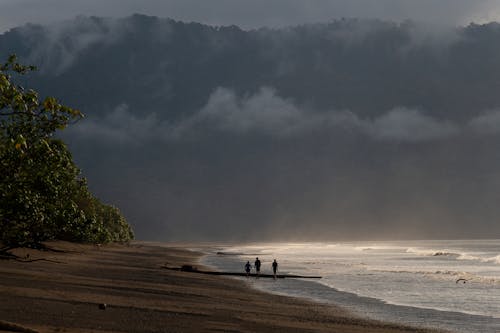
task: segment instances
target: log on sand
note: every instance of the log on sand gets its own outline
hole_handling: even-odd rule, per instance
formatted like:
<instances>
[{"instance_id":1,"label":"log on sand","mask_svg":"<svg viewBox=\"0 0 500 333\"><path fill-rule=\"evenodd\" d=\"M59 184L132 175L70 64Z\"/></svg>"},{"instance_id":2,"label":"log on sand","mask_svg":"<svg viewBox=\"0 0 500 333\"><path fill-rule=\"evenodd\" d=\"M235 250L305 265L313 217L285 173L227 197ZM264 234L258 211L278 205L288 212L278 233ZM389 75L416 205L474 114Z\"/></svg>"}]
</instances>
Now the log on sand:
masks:
<instances>
[{"instance_id":1,"label":"log on sand","mask_svg":"<svg viewBox=\"0 0 500 333\"><path fill-rule=\"evenodd\" d=\"M251 277L270 278L274 278L274 275L270 274L259 274L253 273L247 274L243 272L229 272L209 271L199 270L194 266L188 265L184 265L180 267L161 266L165 269L195 273L211 275L239 276L245 277L249 276ZM321 276L309 276L289 274L277 274L275 278L302 278L321 279Z\"/></svg>"}]
</instances>

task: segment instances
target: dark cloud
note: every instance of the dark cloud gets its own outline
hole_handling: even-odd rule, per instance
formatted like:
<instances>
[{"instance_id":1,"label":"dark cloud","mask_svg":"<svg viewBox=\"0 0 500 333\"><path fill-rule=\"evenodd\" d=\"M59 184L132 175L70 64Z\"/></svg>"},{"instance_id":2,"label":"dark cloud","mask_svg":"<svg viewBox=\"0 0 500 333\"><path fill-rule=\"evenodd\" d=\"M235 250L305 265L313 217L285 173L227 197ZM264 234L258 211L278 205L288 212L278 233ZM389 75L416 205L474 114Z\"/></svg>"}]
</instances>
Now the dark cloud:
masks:
<instances>
[{"instance_id":1,"label":"dark cloud","mask_svg":"<svg viewBox=\"0 0 500 333\"><path fill-rule=\"evenodd\" d=\"M195 139L202 140L207 132L216 131L237 135L263 135L280 138L299 137L315 132L335 132L341 129L347 129L354 135L364 135L380 141L409 142L423 142L443 139L456 135L461 131L458 125L450 121L442 121L426 115L420 111L401 107L395 108L373 119L362 119L349 110L320 112L303 109L292 101L277 96L273 88L263 86L256 94L246 94L241 99L231 89L218 87L210 96L206 104L197 112L179 122L160 121L156 113L147 114L142 119L136 116L137 112L130 112L127 104L121 104L102 118L90 119L77 125L72 131L74 135L112 144L120 143L127 144L142 144L153 141L162 142L176 142ZM496 113L489 113L470 120L470 127L476 131L489 133L500 131L500 116Z\"/></svg>"},{"instance_id":2,"label":"dark cloud","mask_svg":"<svg viewBox=\"0 0 500 333\"><path fill-rule=\"evenodd\" d=\"M377 139L388 141L413 142L430 141L449 137L458 133L458 127L449 121L440 121L429 116L424 115L417 110L409 110L405 108L397 108L375 119L372 124L367 124L368 131Z\"/></svg>"},{"instance_id":3,"label":"dark cloud","mask_svg":"<svg viewBox=\"0 0 500 333\"><path fill-rule=\"evenodd\" d=\"M470 128L475 132L481 134L489 134L491 135L500 133L500 110L490 110L486 112L471 120L469 124Z\"/></svg>"},{"instance_id":4,"label":"dark cloud","mask_svg":"<svg viewBox=\"0 0 500 333\"><path fill-rule=\"evenodd\" d=\"M103 200L118 205L133 224L140 239L238 239L295 239L440 238L487 237L500 231L497 221L500 179L500 97L498 93L500 60L500 24L491 24L439 30L411 22L398 23L355 19L280 29L242 30L235 27L218 28L138 15L120 19L84 17L47 26L27 25L0 36L0 53L4 56L15 50L24 61L38 65L41 70L23 83L81 109L88 117L63 133L92 190Z\"/></svg>"}]
</instances>

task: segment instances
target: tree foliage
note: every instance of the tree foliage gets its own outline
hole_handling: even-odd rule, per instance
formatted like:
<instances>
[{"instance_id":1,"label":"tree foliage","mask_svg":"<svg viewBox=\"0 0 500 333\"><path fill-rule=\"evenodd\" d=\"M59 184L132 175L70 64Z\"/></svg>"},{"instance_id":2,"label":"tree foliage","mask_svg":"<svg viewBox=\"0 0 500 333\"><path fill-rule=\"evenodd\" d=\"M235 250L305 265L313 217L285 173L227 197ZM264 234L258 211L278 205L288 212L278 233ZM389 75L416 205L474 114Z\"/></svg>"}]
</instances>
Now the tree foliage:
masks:
<instances>
[{"instance_id":1,"label":"tree foliage","mask_svg":"<svg viewBox=\"0 0 500 333\"><path fill-rule=\"evenodd\" d=\"M27 246L36 247L43 241L56 239L72 241L94 242L126 241L133 238L132 230L117 208L103 204L89 192L85 179L80 175L80 171L74 163L71 155L65 144L53 136L56 131L63 129L69 124L83 117L82 112L60 104L54 97L48 97L41 101L37 92L25 89L14 82L15 77L35 69L31 66L25 66L17 63L15 56L11 56L6 63L0 66L0 242L7 247Z\"/></svg>"}]
</instances>

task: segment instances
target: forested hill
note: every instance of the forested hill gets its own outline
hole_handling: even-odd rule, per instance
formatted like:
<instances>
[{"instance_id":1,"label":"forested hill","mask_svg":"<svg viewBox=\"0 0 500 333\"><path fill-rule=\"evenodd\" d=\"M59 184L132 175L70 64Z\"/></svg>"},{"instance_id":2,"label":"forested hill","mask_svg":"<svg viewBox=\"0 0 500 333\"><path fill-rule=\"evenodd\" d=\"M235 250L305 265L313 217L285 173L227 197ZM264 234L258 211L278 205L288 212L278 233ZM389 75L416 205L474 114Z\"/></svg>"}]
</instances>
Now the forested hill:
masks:
<instances>
[{"instance_id":1,"label":"forested hill","mask_svg":"<svg viewBox=\"0 0 500 333\"><path fill-rule=\"evenodd\" d=\"M100 113L125 101L131 109L146 113L153 110L163 118L174 119L196 111L206 103L211 93L218 87L229 87L239 94L251 94L263 86L273 87L278 95L319 110L332 109L348 109L357 114L374 116L396 106L417 107L436 114L453 113L454 117L463 119L476 110L500 106L500 42L500 25L494 23L440 31L432 31L412 22L398 23L349 19L322 24L306 25L274 30L264 29L245 31L235 26L217 27L138 15L122 19L112 19L80 17L70 21L50 26L28 25L11 30L0 36L0 56L16 52L24 62L37 65L41 69L36 84L42 90L57 91L63 99L93 113Z\"/></svg>"}]
</instances>

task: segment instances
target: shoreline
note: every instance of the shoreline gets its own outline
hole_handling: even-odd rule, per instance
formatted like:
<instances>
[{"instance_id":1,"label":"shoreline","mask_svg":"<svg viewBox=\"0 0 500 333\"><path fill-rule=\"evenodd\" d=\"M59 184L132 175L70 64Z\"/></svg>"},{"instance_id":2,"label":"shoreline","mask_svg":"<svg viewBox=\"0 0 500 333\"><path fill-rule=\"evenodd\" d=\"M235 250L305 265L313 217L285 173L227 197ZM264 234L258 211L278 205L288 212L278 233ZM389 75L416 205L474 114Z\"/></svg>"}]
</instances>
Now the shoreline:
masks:
<instances>
[{"instance_id":1,"label":"shoreline","mask_svg":"<svg viewBox=\"0 0 500 333\"><path fill-rule=\"evenodd\" d=\"M189 249L201 247L192 244L133 242L129 245L115 245L97 246L55 242L49 246L65 252L51 252L21 249L16 250L16 254L24 258L28 253L31 260L44 259L35 262L0 261L0 332L8 332L6 322L40 333L65 332L206 332L220 331L243 332L375 332L439 332L435 330L415 328L357 317L337 306L251 289L245 282L225 277L162 269L164 265L180 266L186 264L199 265L203 254ZM105 309L100 309L100 304L106 304Z\"/></svg>"},{"instance_id":2,"label":"shoreline","mask_svg":"<svg viewBox=\"0 0 500 333\"><path fill-rule=\"evenodd\" d=\"M489 316L440 309L417 307L410 305L390 303L378 298L363 296L350 292L339 290L316 281L296 279L283 281L279 283L273 283L261 280L239 278L238 280L257 290L278 295L291 297L322 304L338 307L347 311L355 318L364 318L399 325L416 327L426 329L450 332L481 332L492 331L486 329L495 319ZM221 271L234 270L236 263L241 264L245 259L238 258L238 255L228 256L219 256L211 252L207 252L201 261L201 265L208 265L211 269ZM468 325L465 329L461 323L466 320ZM425 324L422 323L422 318L425 318Z\"/></svg>"}]
</instances>

